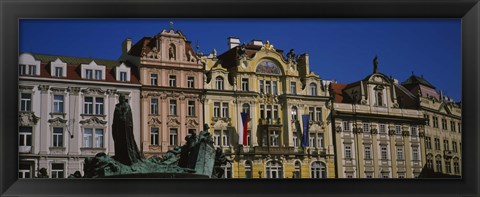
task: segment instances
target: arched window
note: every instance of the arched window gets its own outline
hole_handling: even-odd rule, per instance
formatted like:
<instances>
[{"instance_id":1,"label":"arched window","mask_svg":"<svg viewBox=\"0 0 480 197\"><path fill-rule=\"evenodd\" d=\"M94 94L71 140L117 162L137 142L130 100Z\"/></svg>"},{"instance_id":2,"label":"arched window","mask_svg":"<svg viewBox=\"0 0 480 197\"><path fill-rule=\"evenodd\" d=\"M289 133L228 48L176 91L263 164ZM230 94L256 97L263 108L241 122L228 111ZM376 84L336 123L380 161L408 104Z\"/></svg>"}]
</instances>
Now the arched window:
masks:
<instances>
[{"instance_id":1,"label":"arched window","mask_svg":"<svg viewBox=\"0 0 480 197\"><path fill-rule=\"evenodd\" d=\"M223 178L232 178L232 167L230 162L227 162L227 164L221 166L221 167L224 171L224 173L222 177Z\"/></svg>"},{"instance_id":2,"label":"arched window","mask_svg":"<svg viewBox=\"0 0 480 197\"><path fill-rule=\"evenodd\" d=\"M245 178L252 178L252 162L248 160L246 161L245 162Z\"/></svg>"},{"instance_id":3,"label":"arched window","mask_svg":"<svg viewBox=\"0 0 480 197\"><path fill-rule=\"evenodd\" d=\"M297 109L297 107L296 106L292 106L291 110L292 120L298 120Z\"/></svg>"},{"instance_id":4,"label":"arched window","mask_svg":"<svg viewBox=\"0 0 480 197\"><path fill-rule=\"evenodd\" d=\"M311 178L326 178L326 170L324 162L316 161L311 164Z\"/></svg>"},{"instance_id":5,"label":"arched window","mask_svg":"<svg viewBox=\"0 0 480 197\"><path fill-rule=\"evenodd\" d=\"M269 178L283 178L283 168L281 163L277 161L268 161L266 165L266 177Z\"/></svg>"},{"instance_id":6,"label":"arched window","mask_svg":"<svg viewBox=\"0 0 480 197\"><path fill-rule=\"evenodd\" d=\"M295 166L294 170L292 179L293 178L301 178L301 163L299 161L295 161Z\"/></svg>"},{"instance_id":7,"label":"arched window","mask_svg":"<svg viewBox=\"0 0 480 197\"><path fill-rule=\"evenodd\" d=\"M216 76L215 86L217 90L223 90L224 88L224 81L223 77L219 76L217 78Z\"/></svg>"},{"instance_id":8,"label":"arched window","mask_svg":"<svg viewBox=\"0 0 480 197\"><path fill-rule=\"evenodd\" d=\"M174 44L172 44L174 43L170 44L169 49L169 60L175 60L176 58L176 48Z\"/></svg>"},{"instance_id":9,"label":"arched window","mask_svg":"<svg viewBox=\"0 0 480 197\"><path fill-rule=\"evenodd\" d=\"M376 93L376 98L378 107L379 106L383 106L383 94L382 90L378 90Z\"/></svg>"},{"instance_id":10,"label":"arched window","mask_svg":"<svg viewBox=\"0 0 480 197\"><path fill-rule=\"evenodd\" d=\"M244 103L242 106L242 112L244 112L250 115L250 105L248 103Z\"/></svg>"},{"instance_id":11,"label":"arched window","mask_svg":"<svg viewBox=\"0 0 480 197\"><path fill-rule=\"evenodd\" d=\"M435 171L438 172L442 172L443 168L442 170L442 165L441 156L437 156L436 159L436 167Z\"/></svg>"},{"instance_id":12,"label":"arched window","mask_svg":"<svg viewBox=\"0 0 480 197\"><path fill-rule=\"evenodd\" d=\"M315 83L311 83L310 86L310 92L311 96L317 96L317 85Z\"/></svg>"}]
</instances>

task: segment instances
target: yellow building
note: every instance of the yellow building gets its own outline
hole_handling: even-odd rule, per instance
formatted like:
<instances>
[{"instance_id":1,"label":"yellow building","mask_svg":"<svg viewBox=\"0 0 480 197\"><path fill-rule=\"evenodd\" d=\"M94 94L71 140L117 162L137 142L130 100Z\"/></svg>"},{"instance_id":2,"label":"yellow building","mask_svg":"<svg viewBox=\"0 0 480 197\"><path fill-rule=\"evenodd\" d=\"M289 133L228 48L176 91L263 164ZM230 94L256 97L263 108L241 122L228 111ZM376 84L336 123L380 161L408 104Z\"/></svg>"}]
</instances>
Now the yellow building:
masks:
<instances>
[{"instance_id":1,"label":"yellow building","mask_svg":"<svg viewBox=\"0 0 480 197\"><path fill-rule=\"evenodd\" d=\"M425 128L425 148L422 152L424 158L426 158L426 167L432 169L436 172L440 172L451 175L461 175L462 158L461 151L461 103L454 102L451 98L445 97L442 93L437 91L436 88L421 76L413 75L401 84L413 93L417 93L420 105L419 104L419 109L423 111L426 120L427 120Z\"/></svg>"},{"instance_id":2,"label":"yellow building","mask_svg":"<svg viewBox=\"0 0 480 197\"><path fill-rule=\"evenodd\" d=\"M205 121L210 127L210 131L214 140L215 146L220 147L232 162L225 167L225 177L242 178L335 178L334 161L334 149L332 143L329 108L331 100L324 81L320 77L309 70L308 54L296 56L292 50L287 54L288 58L284 58L283 51L275 49L268 41L253 40L252 43L240 45L240 39L231 37L228 43L230 49L217 57L215 49L211 55L202 58L206 70L205 83ZM236 128L241 124L238 120L241 112L245 112L249 114L247 145L239 145L239 133ZM303 123L301 118L303 114L310 114L308 135L309 147L302 148L301 144Z\"/></svg>"}]
</instances>

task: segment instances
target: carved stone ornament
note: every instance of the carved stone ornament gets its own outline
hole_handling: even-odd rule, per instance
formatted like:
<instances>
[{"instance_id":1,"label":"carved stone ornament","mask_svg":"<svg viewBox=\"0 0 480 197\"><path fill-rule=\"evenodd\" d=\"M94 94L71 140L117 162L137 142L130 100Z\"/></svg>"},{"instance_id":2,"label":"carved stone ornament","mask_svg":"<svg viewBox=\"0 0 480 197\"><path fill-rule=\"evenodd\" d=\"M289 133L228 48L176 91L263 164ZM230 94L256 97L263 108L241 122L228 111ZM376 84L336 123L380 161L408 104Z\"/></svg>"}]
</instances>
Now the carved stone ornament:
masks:
<instances>
[{"instance_id":1,"label":"carved stone ornament","mask_svg":"<svg viewBox=\"0 0 480 197\"><path fill-rule=\"evenodd\" d=\"M21 112L19 115L19 125L22 126L33 126L37 124L40 117L38 117L32 112Z\"/></svg>"},{"instance_id":2,"label":"carved stone ornament","mask_svg":"<svg viewBox=\"0 0 480 197\"><path fill-rule=\"evenodd\" d=\"M394 135L395 134L395 130L389 130L388 133L390 136Z\"/></svg>"},{"instance_id":3,"label":"carved stone ornament","mask_svg":"<svg viewBox=\"0 0 480 197\"><path fill-rule=\"evenodd\" d=\"M269 40L267 40L265 44L262 46L261 50L270 50L274 51L275 50L273 45L270 44Z\"/></svg>"},{"instance_id":4,"label":"carved stone ornament","mask_svg":"<svg viewBox=\"0 0 480 197\"><path fill-rule=\"evenodd\" d=\"M405 131L405 129L402 133L403 136L409 136L410 134L410 132L409 131Z\"/></svg>"},{"instance_id":5,"label":"carved stone ornament","mask_svg":"<svg viewBox=\"0 0 480 197\"><path fill-rule=\"evenodd\" d=\"M159 118L155 117L152 117L148 122L149 125L161 125L162 122L161 122Z\"/></svg>"},{"instance_id":6,"label":"carved stone ornament","mask_svg":"<svg viewBox=\"0 0 480 197\"><path fill-rule=\"evenodd\" d=\"M47 93L49 89L49 85L39 85L38 88L41 92L42 93Z\"/></svg>"},{"instance_id":7,"label":"carved stone ornament","mask_svg":"<svg viewBox=\"0 0 480 197\"><path fill-rule=\"evenodd\" d=\"M425 132L419 132L419 137L423 137L421 138L425 137Z\"/></svg>"},{"instance_id":8,"label":"carved stone ornament","mask_svg":"<svg viewBox=\"0 0 480 197\"><path fill-rule=\"evenodd\" d=\"M55 93L63 93L68 89L65 88L51 87L50 90Z\"/></svg>"},{"instance_id":9,"label":"carved stone ornament","mask_svg":"<svg viewBox=\"0 0 480 197\"><path fill-rule=\"evenodd\" d=\"M74 95L78 95L81 89L80 87L69 87L68 90L69 93L70 91L70 94Z\"/></svg>"},{"instance_id":10,"label":"carved stone ornament","mask_svg":"<svg viewBox=\"0 0 480 197\"><path fill-rule=\"evenodd\" d=\"M337 133L342 131L341 127L339 126L338 125L335 129L335 130Z\"/></svg>"},{"instance_id":11,"label":"carved stone ornament","mask_svg":"<svg viewBox=\"0 0 480 197\"><path fill-rule=\"evenodd\" d=\"M172 127L177 127L181 124L180 123L177 118L170 118L168 122L167 121L167 126Z\"/></svg>"},{"instance_id":12,"label":"carved stone ornament","mask_svg":"<svg viewBox=\"0 0 480 197\"><path fill-rule=\"evenodd\" d=\"M106 91L99 88L89 88L91 87L84 89L81 91L85 94L99 94L99 95L107 93L106 92Z\"/></svg>"},{"instance_id":13,"label":"carved stone ornament","mask_svg":"<svg viewBox=\"0 0 480 197\"><path fill-rule=\"evenodd\" d=\"M378 132L378 130L374 128L372 129L371 130L371 134L377 134Z\"/></svg>"},{"instance_id":14,"label":"carved stone ornament","mask_svg":"<svg viewBox=\"0 0 480 197\"><path fill-rule=\"evenodd\" d=\"M117 89L107 89L106 92L106 94L113 95L117 93Z\"/></svg>"},{"instance_id":15,"label":"carved stone ornament","mask_svg":"<svg viewBox=\"0 0 480 197\"><path fill-rule=\"evenodd\" d=\"M188 127L186 128L197 128L199 124L196 119L190 119L184 124Z\"/></svg>"},{"instance_id":16,"label":"carved stone ornament","mask_svg":"<svg viewBox=\"0 0 480 197\"><path fill-rule=\"evenodd\" d=\"M85 125L104 125L108 122L103 120L102 120L97 117L91 117L91 118L84 120L80 121L80 124Z\"/></svg>"},{"instance_id":17,"label":"carved stone ornament","mask_svg":"<svg viewBox=\"0 0 480 197\"><path fill-rule=\"evenodd\" d=\"M51 119L49 119L48 122L49 123L53 126L66 126L66 124L67 120L65 120L59 117Z\"/></svg>"}]
</instances>

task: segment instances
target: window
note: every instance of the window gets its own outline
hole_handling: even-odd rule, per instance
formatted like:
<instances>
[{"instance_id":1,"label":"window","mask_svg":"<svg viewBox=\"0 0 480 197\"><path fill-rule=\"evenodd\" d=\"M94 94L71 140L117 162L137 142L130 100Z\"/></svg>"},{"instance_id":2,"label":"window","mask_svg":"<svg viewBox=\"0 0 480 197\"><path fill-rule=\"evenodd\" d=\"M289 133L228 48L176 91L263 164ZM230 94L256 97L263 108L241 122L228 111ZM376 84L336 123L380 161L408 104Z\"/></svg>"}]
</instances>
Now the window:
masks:
<instances>
[{"instance_id":1,"label":"window","mask_svg":"<svg viewBox=\"0 0 480 197\"><path fill-rule=\"evenodd\" d=\"M382 173L382 178L389 178L389 174L387 173Z\"/></svg>"},{"instance_id":2,"label":"window","mask_svg":"<svg viewBox=\"0 0 480 197\"><path fill-rule=\"evenodd\" d=\"M398 178L405 178L405 174L398 174Z\"/></svg>"},{"instance_id":3,"label":"window","mask_svg":"<svg viewBox=\"0 0 480 197\"><path fill-rule=\"evenodd\" d=\"M187 116L195 116L195 101L188 101L188 105L187 107L188 109Z\"/></svg>"},{"instance_id":4,"label":"window","mask_svg":"<svg viewBox=\"0 0 480 197\"><path fill-rule=\"evenodd\" d=\"M433 160L430 158L428 158L426 162L426 167L430 169L433 169Z\"/></svg>"},{"instance_id":5,"label":"window","mask_svg":"<svg viewBox=\"0 0 480 197\"><path fill-rule=\"evenodd\" d=\"M310 133L309 136L309 146L311 147L315 147L316 146L315 143L315 134L314 133Z\"/></svg>"},{"instance_id":6,"label":"window","mask_svg":"<svg viewBox=\"0 0 480 197\"><path fill-rule=\"evenodd\" d=\"M19 146L32 146L32 127L19 127Z\"/></svg>"},{"instance_id":7,"label":"window","mask_svg":"<svg viewBox=\"0 0 480 197\"><path fill-rule=\"evenodd\" d=\"M414 137L418 136L417 127L413 125L409 128L411 128L411 136L415 136Z\"/></svg>"},{"instance_id":8,"label":"window","mask_svg":"<svg viewBox=\"0 0 480 197\"><path fill-rule=\"evenodd\" d=\"M227 164L221 166L221 169L222 167L224 171L223 178L232 178L232 167L230 162L227 162Z\"/></svg>"},{"instance_id":9,"label":"window","mask_svg":"<svg viewBox=\"0 0 480 197\"><path fill-rule=\"evenodd\" d=\"M385 134L386 132L386 125L384 124L380 124L379 127L379 133Z\"/></svg>"},{"instance_id":10,"label":"window","mask_svg":"<svg viewBox=\"0 0 480 197\"><path fill-rule=\"evenodd\" d=\"M63 113L64 111L64 96L62 95L54 95L53 98L54 96L53 107L53 112L58 113Z\"/></svg>"},{"instance_id":11,"label":"window","mask_svg":"<svg viewBox=\"0 0 480 197\"><path fill-rule=\"evenodd\" d=\"M279 131L270 131L270 145L273 146L279 146Z\"/></svg>"},{"instance_id":12,"label":"window","mask_svg":"<svg viewBox=\"0 0 480 197\"><path fill-rule=\"evenodd\" d=\"M261 104L260 107L260 118L263 119L265 118L265 105Z\"/></svg>"},{"instance_id":13,"label":"window","mask_svg":"<svg viewBox=\"0 0 480 197\"><path fill-rule=\"evenodd\" d=\"M158 84L158 75L156 74L151 74L150 77L150 84L153 86L157 86Z\"/></svg>"},{"instance_id":14,"label":"window","mask_svg":"<svg viewBox=\"0 0 480 197\"><path fill-rule=\"evenodd\" d=\"M310 95L313 96L317 96L317 85L315 83L311 83L310 86Z\"/></svg>"},{"instance_id":15,"label":"window","mask_svg":"<svg viewBox=\"0 0 480 197\"><path fill-rule=\"evenodd\" d=\"M326 171L325 164L321 163L323 162L316 161L311 164L311 178L326 178Z\"/></svg>"},{"instance_id":16,"label":"window","mask_svg":"<svg viewBox=\"0 0 480 197\"><path fill-rule=\"evenodd\" d=\"M401 125L395 125L395 134L398 135L402 135L402 130Z\"/></svg>"},{"instance_id":17,"label":"window","mask_svg":"<svg viewBox=\"0 0 480 197\"><path fill-rule=\"evenodd\" d=\"M462 132L461 127L461 123L458 123L458 130L460 134Z\"/></svg>"},{"instance_id":18,"label":"window","mask_svg":"<svg viewBox=\"0 0 480 197\"><path fill-rule=\"evenodd\" d=\"M309 117L310 119L308 120L313 121L315 118L315 109L314 111L315 108L313 107L309 107Z\"/></svg>"},{"instance_id":19,"label":"window","mask_svg":"<svg viewBox=\"0 0 480 197\"><path fill-rule=\"evenodd\" d=\"M433 120L433 126L434 128L438 128L438 117L435 117L434 115Z\"/></svg>"},{"instance_id":20,"label":"window","mask_svg":"<svg viewBox=\"0 0 480 197\"><path fill-rule=\"evenodd\" d=\"M381 146L381 160L388 160L387 146Z\"/></svg>"},{"instance_id":21,"label":"window","mask_svg":"<svg viewBox=\"0 0 480 197\"><path fill-rule=\"evenodd\" d=\"M295 166L294 170L292 179L293 178L301 178L301 163L299 161L295 161Z\"/></svg>"},{"instance_id":22,"label":"window","mask_svg":"<svg viewBox=\"0 0 480 197\"><path fill-rule=\"evenodd\" d=\"M91 69L87 69L85 70L86 74L85 75L86 79L93 79L93 70Z\"/></svg>"},{"instance_id":23,"label":"window","mask_svg":"<svg viewBox=\"0 0 480 197\"><path fill-rule=\"evenodd\" d=\"M174 146L178 145L178 132L177 128L170 128L169 141L170 139L169 143L170 141L170 146Z\"/></svg>"},{"instance_id":24,"label":"window","mask_svg":"<svg viewBox=\"0 0 480 197\"><path fill-rule=\"evenodd\" d=\"M252 162L247 160L246 162L245 160L245 178L252 178Z\"/></svg>"},{"instance_id":25,"label":"window","mask_svg":"<svg viewBox=\"0 0 480 197\"><path fill-rule=\"evenodd\" d=\"M296 105L295 107L294 105L291 109L291 116L292 120L298 120L297 109Z\"/></svg>"},{"instance_id":26,"label":"window","mask_svg":"<svg viewBox=\"0 0 480 197\"><path fill-rule=\"evenodd\" d=\"M21 64L19 66L19 75L25 75L27 74L26 70L27 72L26 65L22 64Z\"/></svg>"},{"instance_id":27,"label":"window","mask_svg":"<svg viewBox=\"0 0 480 197\"><path fill-rule=\"evenodd\" d=\"M400 161L404 160L404 148L400 146L398 147L397 148L397 160L401 160Z\"/></svg>"},{"instance_id":28,"label":"window","mask_svg":"<svg viewBox=\"0 0 480 197\"><path fill-rule=\"evenodd\" d=\"M441 160L437 158L436 163L436 171L438 172L442 172L442 164Z\"/></svg>"},{"instance_id":29,"label":"window","mask_svg":"<svg viewBox=\"0 0 480 197\"><path fill-rule=\"evenodd\" d=\"M84 100L84 113L87 114L92 114L103 115L104 111L104 101L103 97L85 97ZM94 109L94 105L95 107L95 112Z\"/></svg>"},{"instance_id":30,"label":"window","mask_svg":"<svg viewBox=\"0 0 480 197\"><path fill-rule=\"evenodd\" d=\"M279 117L278 108L278 105L273 105L273 117L276 121Z\"/></svg>"},{"instance_id":31,"label":"window","mask_svg":"<svg viewBox=\"0 0 480 197\"><path fill-rule=\"evenodd\" d=\"M364 150L365 154L364 156L366 160L368 160L372 159L371 154L371 146L369 145L365 145Z\"/></svg>"},{"instance_id":32,"label":"window","mask_svg":"<svg viewBox=\"0 0 480 197\"><path fill-rule=\"evenodd\" d=\"M454 153L457 153L458 152L457 143L454 141L452 141L452 148Z\"/></svg>"},{"instance_id":33,"label":"window","mask_svg":"<svg viewBox=\"0 0 480 197\"><path fill-rule=\"evenodd\" d=\"M263 80L259 80L259 91L260 93L264 93L264 82L263 84L264 81Z\"/></svg>"},{"instance_id":34,"label":"window","mask_svg":"<svg viewBox=\"0 0 480 197\"><path fill-rule=\"evenodd\" d=\"M272 81L272 94L274 95L278 95L278 90L277 81Z\"/></svg>"},{"instance_id":35,"label":"window","mask_svg":"<svg viewBox=\"0 0 480 197\"><path fill-rule=\"evenodd\" d=\"M456 161L454 161L454 173L456 174L460 174L460 170L459 163Z\"/></svg>"},{"instance_id":36,"label":"window","mask_svg":"<svg viewBox=\"0 0 480 197\"><path fill-rule=\"evenodd\" d=\"M363 123L363 132L366 133L370 133L370 124L368 123Z\"/></svg>"},{"instance_id":37,"label":"window","mask_svg":"<svg viewBox=\"0 0 480 197\"><path fill-rule=\"evenodd\" d=\"M293 138L293 146L295 147L299 147L300 143L300 140L297 135L298 135L297 132L293 132L292 136Z\"/></svg>"},{"instance_id":38,"label":"window","mask_svg":"<svg viewBox=\"0 0 480 197\"><path fill-rule=\"evenodd\" d=\"M123 82L127 81L127 72L121 71L120 74L120 81L125 81Z\"/></svg>"},{"instance_id":39,"label":"window","mask_svg":"<svg viewBox=\"0 0 480 197\"><path fill-rule=\"evenodd\" d=\"M229 140L229 134L227 130L223 130L222 133L222 146L228 146L230 145Z\"/></svg>"},{"instance_id":40,"label":"window","mask_svg":"<svg viewBox=\"0 0 480 197\"><path fill-rule=\"evenodd\" d=\"M368 178L373 178L373 177L372 173L365 173L365 177Z\"/></svg>"},{"instance_id":41,"label":"window","mask_svg":"<svg viewBox=\"0 0 480 197\"><path fill-rule=\"evenodd\" d=\"M317 144L318 146L323 148L324 146L324 133L319 133L317 139Z\"/></svg>"},{"instance_id":42,"label":"window","mask_svg":"<svg viewBox=\"0 0 480 197\"><path fill-rule=\"evenodd\" d=\"M217 90L224 90L224 81L223 77L217 76L215 82L215 86Z\"/></svg>"},{"instance_id":43,"label":"window","mask_svg":"<svg viewBox=\"0 0 480 197\"><path fill-rule=\"evenodd\" d=\"M214 107L213 105L214 113L214 117L220 117L221 113L219 112L221 111L220 106L220 102L214 102Z\"/></svg>"},{"instance_id":44,"label":"window","mask_svg":"<svg viewBox=\"0 0 480 197\"><path fill-rule=\"evenodd\" d=\"M418 147L412 147L412 160L417 161L421 160L419 158L419 151Z\"/></svg>"},{"instance_id":45,"label":"window","mask_svg":"<svg viewBox=\"0 0 480 197\"><path fill-rule=\"evenodd\" d=\"M445 161L445 165L446 171L447 174L451 174L452 173L451 170L451 161Z\"/></svg>"},{"instance_id":46,"label":"window","mask_svg":"<svg viewBox=\"0 0 480 197\"><path fill-rule=\"evenodd\" d=\"M318 122L322 122L322 111L320 107L317 107L315 111L315 118L314 120Z\"/></svg>"},{"instance_id":47,"label":"window","mask_svg":"<svg viewBox=\"0 0 480 197\"><path fill-rule=\"evenodd\" d=\"M170 106L169 104L170 108L170 115L177 115L177 101L175 99L171 99L170 102Z\"/></svg>"},{"instance_id":48,"label":"window","mask_svg":"<svg viewBox=\"0 0 480 197\"><path fill-rule=\"evenodd\" d=\"M151 98L150 107L150 113L154 115L158 115L158 98Z\"/></svg>"},{"instance_id":49,"label":"window","mask_svg":"<svg viewBox=\"0 0 480 197\"><path fill-rule=\"evenodd\" d=\"M25 111L27 112L31 111L32 105L32 94L28 93L21 93L21 98L20 109L21 111Z\"/></svg>"},{"instance_id":50,"label":"window","mask_svg":"<svg viewBox=\"0 0 480 197\"><path fill-rule=\"evenodd\" d=\"M271 94L271 81L265 81L265 89L267 94Z\"/></svg>"},{"instance_id":51,"label":"window","mask_svg":"<svg viewBox=\"0 0 480 197\"><path fill-rule=\"evenodd\" d=\"M169 86L172 87L176 87L176 76L174 75L170 75L169 78Z\"/></svg>"},{"instance_id":52,"label":"window","mask_svg":"<svg viewBox=\"0 0 480 197\"><path fill-rule=\"evenodd\" d=\"M194 77L188 77L187 80L187 87L190 88L194 88Z\"/></svg>"},{"instance_id":53,"label":"window","mask_svg":"<svg viewBox=\"0 0 480 197\"><path fill-rule=\"evenodd\" d=\"M102 78L102 70L95 70L95 79L97 80L101 80Z\"/></svg>"},{"instance_id":54,"label":"window","mask_svg":"<svg viewBox=\"0 0 480 197\"><path fill-rule=\"evenodd\" d=\"M62 163L52 163L51 166L51 178L65 178L64 171L64 164Z\"/></svg>"},{"instance_id":55,"label":"window","mask_svg":"<svg viewBox=\"0 0 480 197\"><path fill-rule=\"evenodd\" d=\"M382 90L380 90L376 92L376 96L377 106L381 106L385 105L383 103L383 94Z\"/></svg>"},{"instance_id":56,"label":"window","mask_svg":"<svg viewBox=\"0 0 480 197\"><path fill-rule=\"evenodd\" d=\"M350 125L349 121L343 121L343 130L346 131L350 131Z\"/></svg>"},{"instance_id":57,"label":"window","mask_svg":"<svg viewBox=\"0 0 480 197\"><path fill-rule=\"evenodd\" d=\"M248 78L242 78L242 83L241 81L242 87L242 91L249 91L249 89Z\"/></svg>"},{"instance_id":58,"label":"window","mask_svg":"<svg viewBox=\"0 0 480 197\"><path fill-rule=\"evenodd\" d=\"M83 135L84 143L84 147L87 148L103 148L104 140L104 136L103 132L104 132L102 128L84 128L84 137Z\"/></svg>"},{"instance_id":59,"label":"window","mask_svg":"<svg viewBox=\"0 0 480 197\"><path fill-rule=\"evenodd\" d=\"M159 145L159 128L155 128L153 127L152 126L150 135L151 141L150 139L151 145Z\"/></svg>"},{"instance_id":60,"label":"window","mask_svg":"<svg viewBox=\"0 0 480 197\"><path fill-rule=\"evenodd\" d=\"M449 147L449 141L447 140L445 140L443 141L444 145L444 150L450 150Z\"/></svg>"},{"instance_id":61,"label":"window","mask_svg":"<svg viewBox=\"0 0 480 197\"><path fill-rule=\"evenodd\" d=\"M447 120L446 119L442 119L442 129L445 130L447 129Z\"/></svg>"},{"instance_id":62,"label":"window","mask_svg":"<svg viewBox=\"0 0 480 197\"><path fill-rule=\"evenodd\" d=\"M63 75L63 68L61 67L55 67L55 71L54 76L57 77L62 77Z\"/></svg>"},{"instance_id":63,"label":"window","mask_svg":"<svg viewBox=\"0 0 480 197\"><path fill-rule=\"evenodd\" d=\"M296 91L296 82L294 82L292 81L290 85L290 88L291 94L296 95L297 94Z\"/></svg>"},{"instance_id":64,"label":"window","mask_svg":"<svg viewBox=\"0 0 480 197\"><path fill-rule=\"evenodd\" d=\"M226 118L229 117L229 104L225 102L223 103L222 104L222 117Z\"/></svg>"},{"instance_id":65,"label":"window","mask_svg":"<svg viewBox=\"0 0 480 197\"><path fill-rule=\"evenodd\" d=\"M219 146L220 144L220 135L221 131L219 130L214 130L213 137L214 144L215 146Z\"/></svg>"},{"instance_id":66,"label":"window","mask_svg":"<svg viewBox=\"0 0 480 197\"><path fill-rule=\"evenodd\" d=\"M435 148L436 150L440 150L440 140L437 138L433 139L435 140Z\"/></svg>"},{"instance_id":67,"label":"window","mask_svg":"<svg viewBox=\"0 0 480 197\"><path fill-rule=\"evenodd\" d=\"M451 129L451 131L456 132L456 125L454 121L450 121Z\"/></svg>"},{"instance_id":68,"label":"window","mask_svg":"<svg viewBox=\"0 0 480 197\"><path fill-rule=\"evenodd\" d=\"M52 135L53 137L52 143L53 142L52 146L55 147L63 147L63 128L59 128L55 127L54 129L53 127L53 131Z\"/></svg>"},{"instance_id":69,"label":"window","mask_svg":"<svg viewBox=\"0 0 480 197\"><path fill-rule=\"evenodd\" d=\"M29 65L29 74L32 75L36 75L36 68L37 70L36 65Z\"/></svg>"},{"instance_id":70,"label":"window","mask_svg":"<svg viewBox=\"0 0 480 197\"><path fill-rule=\"evenodd\" d=\"M266 165L266 174L267 178L283 178L283 168L281 163L277 161L268 161Z\"/></svg>"},{"instance_id":71,"label":"window","mask_svg":"<svg viewBox=\"0 0 480 197\"><path fill-rule=\"evenodd\" d=\"M424 117L426 120L426 125L429 126L430 126L430 116L425 114Z\"/></svg>"},{"instance_id":72,"label":"window","mask_svg":"<svg viewBox=\"0 0 480 197\"><path fill-rule=\"evenodd\" d=\"M19 165L19 177L17 178L32 178L32 165L28 163L22 163L22 161Z\"/></svg>"},{"instance_id":73,"label":"window","mask_svg":"<svg viewBox=\"0 0 480 197\"><path fill-rule=\"evenodd\" d=\"M352 157L351 152L351 146L349 145L345 145L345 157L346 159L350 159Z\"/></svg>"},{"instance_id":74,"label":"window","mask_svg":"<svg viewBox=\"0 0 480 197\"><path fill-rule=\"evenodd\" d=\"M425 145L426 149L431 149L432 148L431 143L431 138L429 137L425 137Z\"/></svg>"},{"instance_id":75,"label":"window","mask_svg":"<svg viewBox=\"0 0 480 197\"><path fill-rule=\"evenodd\" d=\"M246 103L245 102L242 106L242 112L246 113L246 114L250 115L250 105Z\"/></svg>"}]
</instances>

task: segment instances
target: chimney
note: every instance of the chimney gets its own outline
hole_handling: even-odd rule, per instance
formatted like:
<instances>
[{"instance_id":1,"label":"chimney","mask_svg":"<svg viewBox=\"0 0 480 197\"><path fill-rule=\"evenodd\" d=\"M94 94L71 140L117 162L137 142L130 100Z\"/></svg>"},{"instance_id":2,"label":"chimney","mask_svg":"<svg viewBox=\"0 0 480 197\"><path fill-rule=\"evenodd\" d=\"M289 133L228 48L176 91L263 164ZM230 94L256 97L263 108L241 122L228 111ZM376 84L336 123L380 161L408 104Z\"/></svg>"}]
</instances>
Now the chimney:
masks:
<instances>
[{"instance_id":1,"label":"chimney","mask_svg":"<svg viewBox=\"0 0 480 197\"><path fill-rule=\"evenodd\" d=\"M131 38L127 38L123 41L122 46L122 52L126 54L127 53L129 52L131 48L132 42Z\"/></svg>"},{"instance_id":2,"label":"chimney","mask_svg":"<svg viewBox=\"0 0 480 197\"><path fill-rule=\"evenodd\" d=\"M251 42L252 45L259 46L263 46L263 41L261 40L255 39L254 38Z\"/></svg>"},{"instance_id":3,"label":"chimney","mask_svg":"<svg viewBox=\"0 0 480 197\"><path fill-rule=\"evenodd\" d=\"M231 49L235 47L240 45L240 41L239 38L233 37L229 37L228 39L228 43L229 49Z\"/></svg>"}]
</instances>

